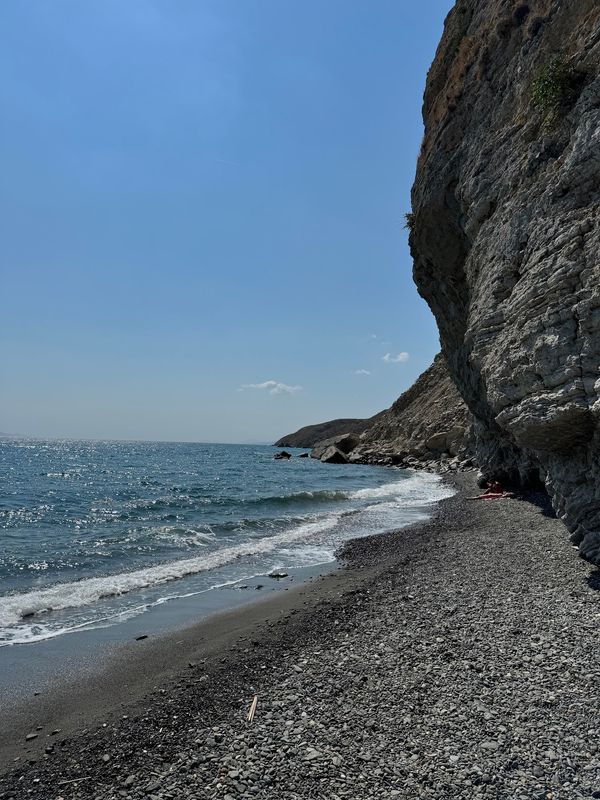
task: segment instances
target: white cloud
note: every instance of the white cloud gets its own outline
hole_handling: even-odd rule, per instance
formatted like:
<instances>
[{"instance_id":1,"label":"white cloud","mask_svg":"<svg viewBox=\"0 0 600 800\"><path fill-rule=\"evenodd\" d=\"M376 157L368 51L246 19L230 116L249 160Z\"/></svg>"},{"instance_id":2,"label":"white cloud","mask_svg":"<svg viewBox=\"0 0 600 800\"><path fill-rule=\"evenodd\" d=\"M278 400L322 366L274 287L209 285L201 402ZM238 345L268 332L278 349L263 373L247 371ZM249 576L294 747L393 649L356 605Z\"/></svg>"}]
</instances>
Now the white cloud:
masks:
<instances>
[{"instance_id":1,"label":"white cloud","mask_svg":"<svg viewBox=\"0 0 600 800\"><path fill-rule=\"evenodd\" d=\"M277 395L283 394L292 395L302 390L302 386L294 386L273 380L268 380L261 383L253 384L246 384L241 386L241 390L248 389L255 389L268 391L270 394Z\"/></svg>"},{"instance_id":2,"label":"white cloud","mask_svg":"<svg viewBox=\"0 0 600 800\"><path fill-rule=\"evenodd\" d=\"M369 375L372 373L368 370L364 369L358 369L354 371L354 374L359 375Z\"/></svg>"},{"instance_id":3,"label":"white cloud","mask_svg":"<svg viewBox=\"0 0 600 800\"><path fill-rule=\"evenodd\" d=\"M382 358L383 361L387 363L402 363L406 362L409 358L409 353L404 351L394 355L388 352Z\"/></svg>"}]
</instances>

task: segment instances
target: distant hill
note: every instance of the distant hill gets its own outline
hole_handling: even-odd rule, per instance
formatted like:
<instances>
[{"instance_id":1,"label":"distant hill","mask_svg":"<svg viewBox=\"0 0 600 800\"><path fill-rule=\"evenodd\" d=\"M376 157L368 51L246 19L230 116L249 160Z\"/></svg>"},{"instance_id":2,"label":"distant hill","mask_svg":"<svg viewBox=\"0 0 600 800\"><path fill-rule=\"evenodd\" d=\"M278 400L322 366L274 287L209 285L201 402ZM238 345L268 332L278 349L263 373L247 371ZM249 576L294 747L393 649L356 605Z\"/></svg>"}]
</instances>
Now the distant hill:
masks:
<instances>
[{"instance_id":1,"label":"distant hill","mask_svg":"<svg viewBox=\"0 0 600 800\"><path fill-rule=\"evenodd\" d=\"M279 439L274 446L283 447L311 448L323 440L348 433L360 434L375 424L381 416L382 412L366 419L338 419L318 424L306 426L293 433L287 435Z\"/></svg>"},{"instance_id":2,"label":"distant hill","mask_svg":"<svg viewBox=\"0 0 600 800\"><path fill-rule=\"evenodd\" d=\"M445 359L442 354L438 354L429 368L418 377L414 384L399 397L390 408L378 414L364 434L355 452L355 457L361 453L367 456L372 453L376 456L387 453L417 456L426 460L433 457L435 451L458 450L470 446L470 432L472 418L450 376Z\"/></svg>"},{"instance_id":3,"label":"distant hill","mask_svg":"<svg viewBox=\"0 0 600 800\"><path fill-rule=\"evenodd\" d=\"M280 439L275 446L313 448L312 457L333 463L360 463L393 464L448 471L448 460L454 457L460 467L472 466L472 417L451 379L443 354L438 354L431 365L389 408L367 419L340 419L305 427Z\"/></svg>"}]
</instances>

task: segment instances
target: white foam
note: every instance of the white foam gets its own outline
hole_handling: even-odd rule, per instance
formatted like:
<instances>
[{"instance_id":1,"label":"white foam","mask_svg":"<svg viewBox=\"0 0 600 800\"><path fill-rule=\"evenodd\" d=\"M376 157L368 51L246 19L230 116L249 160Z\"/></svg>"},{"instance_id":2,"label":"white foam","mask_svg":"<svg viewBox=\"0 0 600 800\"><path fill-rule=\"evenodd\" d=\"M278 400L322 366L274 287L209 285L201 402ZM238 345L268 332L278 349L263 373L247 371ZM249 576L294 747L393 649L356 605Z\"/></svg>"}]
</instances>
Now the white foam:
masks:
<instances>
[{"instance_id":1,"label":"white foam","mask_svg":"<svg viewBox=\"0 0 600 800\"><path fill-rule=\"evenodd\" d=\"M257 576L252 575L242 579L238 578L213 585L202 590L180 594L167 595L150 602L120 610L112 614L94 618L80 623L76 623L65 626L52 626L36 622L28 624L21 624L15 627L7 628L0 632L5 638L0 638L0 647L15 644L26 644L53 638L66 634L80 632L87 629L95 629L109 627L116 623L126 621L142 614L153 607L162 605L172 600L188 598L209 592L213 590L234 586L239 583Z\"/></svg>"},{"instance_id":2,"label":"white foam","mask_svg":"<svg viewBox=\"0 0 600 800\"><path fill-rule=\"evenodd\" d=\"M77 610L102 600L162 585L179 579L234 564L244 558L273 553L279 567L291 568L328 563L334 560L334 552L342 541L367 533L389 530L428 517L428 506L454 494L453 490L436 475L412 472L408 476L404 471L402 479L379 487L358 490L347 494L348 499L359 501L350 507L269 536L255 534L253 538L240 544L230 544L194 557L127 572L60 584L44 589L0 597L0 646L37 641L87 629L106 627L143 613L152 607L178 598L191 596L240 581L239 568L235 565L236 580L216 584L199 590L183 593L159 589L136 600L131 598L129 607L110 611L106 604L99 604L94 612ZM208 525L187 527L170 524L147 529L155 536L197 546L218 545L219 541ZM66 615L47 616L44 611L70 609ZM184 583L181 588L189 590L190 584ZM256 561L250 569L259 567Z\"/></svg>"},{"instance_id":3,"label":"white foam","mask_svg":"<svg viewBox=\"0 0 600 800\"><path fill-rule=\"evenodd\" d=\"M414 472L409 477L397 482L387 484L377 487L358 490L350 494L351 498L364 500L392 498L407 507L417 505L428 505L449 497L454 494L454 490L448 485L443 483L439 475L422 472L418 473Z\"/></svg>"},{"instance_id":4,"label":"white foam","mask_svg":"<svg viewBox=\"0 0 600 800\"><path fill-rule=\"evenodd\" d=\"M332 528L337 524L338 516L331 515L315 522L305 524L291 530L238 545L222 548L204 556L175 561L126 573L121 573L61 584L48 588L30 592L0 597L0 628L25 622L29 624L28 615L36 615L46 611L85 606L104 598L112 597L175 580L224 565L242 557L272 552L281 546L305 539Z\"/></svg>"},{"instance_id":5,"label":"white foam","mask_svg":"<svg viewBox=\"0 0 600 800\"><path fill-rule=\"evenodd\" d=\"M194 527L187 527L168 525L164 525L146 530L148 534L162 540L174 542L179 545L196 546L205 546L215 541L215 535L207 525L208 530L200 530Z\"/></svg>"}]
</instances>

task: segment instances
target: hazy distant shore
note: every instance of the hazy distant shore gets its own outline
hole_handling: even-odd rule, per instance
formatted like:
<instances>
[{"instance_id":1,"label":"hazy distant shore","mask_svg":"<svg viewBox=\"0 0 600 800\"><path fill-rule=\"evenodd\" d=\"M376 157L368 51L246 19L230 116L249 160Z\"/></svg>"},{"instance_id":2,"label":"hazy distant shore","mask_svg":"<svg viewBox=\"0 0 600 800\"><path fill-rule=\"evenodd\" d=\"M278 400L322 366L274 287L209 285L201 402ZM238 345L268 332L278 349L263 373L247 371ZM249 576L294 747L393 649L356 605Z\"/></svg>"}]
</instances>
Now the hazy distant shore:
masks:
<instances>
[{"instance_id":1,"label":"hazy distant shore","mask_svg":"<svg viewBox=\"0 0 600 800\"><path fill-rule=\"evenodd\" d=\"M3 767L19 754L14 773L0 781L0 797L107 797L281 798L451 797L536 797L560 787L561 797L587 797L600 788L600 769L595 742L596 692L600 671L600 656L595 641L600 600L591 566L574 558L563 527L541 503L516 500L478 503L464 499L475 490L473 476L453 476L462 491L441 503L433 520L397 532L353 540L344 547L348 566L312 583L212 618L173 635L131 643L97 683L72 694L69 714L46 698L37 738L26 744L22 719L14 746L3 732ZM254 722L246 719L253 696L258 697Z\"/></svg>"}]
</instances>

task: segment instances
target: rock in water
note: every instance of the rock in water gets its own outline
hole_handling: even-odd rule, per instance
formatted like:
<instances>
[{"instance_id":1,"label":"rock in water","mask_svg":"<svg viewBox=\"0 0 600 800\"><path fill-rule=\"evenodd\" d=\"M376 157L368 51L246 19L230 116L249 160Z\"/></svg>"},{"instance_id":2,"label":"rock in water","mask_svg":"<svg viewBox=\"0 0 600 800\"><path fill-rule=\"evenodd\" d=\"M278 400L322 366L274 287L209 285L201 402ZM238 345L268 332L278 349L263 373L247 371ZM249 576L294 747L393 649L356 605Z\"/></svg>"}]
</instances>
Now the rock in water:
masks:
<instances>
[{"instance_id":1,"label":"rock in water","mask_svg":"<svg viewBox=\"0 0 600 800\"><path fill-rule=\"evenodd\" d=\"M428 76L423 106L425 133L413 188L410 239L416 285L434 312L451 375L474 417L477 457L486 477L523 484L545 482L558 515L564 520L583 556L600 564L600 227L600 48L598 37L600 5L592 0L523 4L517 9L501 0L482 0L477 3L457 3L446 19L444 33Z\"/></svg>"},{"instance_id":2,"label":"rock in water","mask_svg":"<svg viewBox=\"0 0 600 800\"><path fill-rule=\"evenodd\" d=\"M281 452L274 454L274 459L279 460L288 460L292 458L292 456L289 452L285 451L279 451Z\"/></svg>"}]
</instances>

